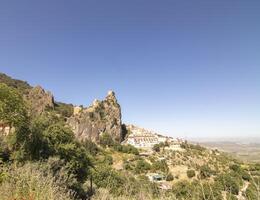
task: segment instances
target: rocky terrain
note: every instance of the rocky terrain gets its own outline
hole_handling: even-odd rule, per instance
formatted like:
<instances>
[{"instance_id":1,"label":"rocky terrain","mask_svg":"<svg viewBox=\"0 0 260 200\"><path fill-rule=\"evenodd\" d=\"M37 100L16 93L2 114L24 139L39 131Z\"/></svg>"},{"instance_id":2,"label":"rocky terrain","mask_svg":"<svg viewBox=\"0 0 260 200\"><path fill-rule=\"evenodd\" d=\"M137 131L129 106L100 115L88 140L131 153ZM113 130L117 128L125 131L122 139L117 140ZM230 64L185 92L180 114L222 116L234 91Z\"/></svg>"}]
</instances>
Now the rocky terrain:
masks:
<instances>
[{"instance_id":1,"label":"rocky terrain","mask_svg":"<svg viewBox=\"0 0 260 200\"><path fill-rule=\"evenodd\" d=\"M113 91L109 91L105 99L100 101L96 99L91 106L85 108L55 101L53 95L39 86L33 87L26 82L13 79L0 73L0 132L6 133L9 123L16 129L8 134L0 134L0 199L7 200L14 199L65 200L108 199L151 200L155 199L192 200L258 200L260 196L260 163L244 162L216 149L208 149L197 144L192 144L185 141L161 135L133 125L126 126L122 123L120 106Z\"/></svg>"},{"instance_id":2,"label":"rocky terrain","mask_svg":"<svg viewBox=\"0 0 260 200\"><path fill-rule=\"evenodd\" d=\"M104 100L100 101L99 100L95 100L92 105L86 108L79 109L77 106L74 110L74 115L70 117L67 121L70 126L71 126L74 133L78 139L82 140L89 139L96 142L99 141L99 138L102 133L108 133L111 137L117 141L123 141L122 127L121 114L121 110L120 106L117 102L114 91L109 91L107 96Z\"/></svg>"},{"instance_id":3,"label":"rocky terrain","mask_svg":"<svg viewBox=\"0 0 260 200\"><path fill-rule=\"evenodd\" d=\"M29 90L28 94L24 95L25 100L27 101L30 108L30 115L37 115L41 114L44 110L49 109L54 109L54 99L53 95L49 92L47 92L40 86L36 86Z\"/></svg>"}]
</instances>

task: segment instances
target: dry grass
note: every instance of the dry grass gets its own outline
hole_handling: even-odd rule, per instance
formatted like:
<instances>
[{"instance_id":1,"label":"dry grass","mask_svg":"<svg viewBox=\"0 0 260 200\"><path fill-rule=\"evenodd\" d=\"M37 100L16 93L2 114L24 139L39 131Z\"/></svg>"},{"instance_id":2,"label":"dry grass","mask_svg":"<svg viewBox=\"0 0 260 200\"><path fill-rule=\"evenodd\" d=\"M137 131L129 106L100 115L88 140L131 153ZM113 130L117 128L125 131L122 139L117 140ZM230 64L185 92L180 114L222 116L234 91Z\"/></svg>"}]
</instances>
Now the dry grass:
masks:
<instances>
[{"instance_id":1,"label":"dry grass","mask_svg":"<svg viewBox=\"0 0 260 200\"><path fill-rule=\"evenodd\" d=\"M61 187L50 173L42 172L37 165L31 164L27 164L22 167L14 167L8 170L6 177L0 185L0 199L3 200L69 200L71 196L66 189Z\"/></svg>"}]
</instances>

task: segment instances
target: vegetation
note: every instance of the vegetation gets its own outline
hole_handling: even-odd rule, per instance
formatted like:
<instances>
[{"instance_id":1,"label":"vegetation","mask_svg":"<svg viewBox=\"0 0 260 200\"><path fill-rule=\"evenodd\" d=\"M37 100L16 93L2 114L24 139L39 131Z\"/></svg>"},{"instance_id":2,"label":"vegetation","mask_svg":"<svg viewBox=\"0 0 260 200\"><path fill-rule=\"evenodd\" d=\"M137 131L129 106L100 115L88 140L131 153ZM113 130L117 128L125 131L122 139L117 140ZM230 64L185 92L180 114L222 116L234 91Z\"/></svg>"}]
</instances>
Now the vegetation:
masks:
<instances>
[{"instance_id":1,"label":"vegetation","mask_svg":"<svg viewBox=\"0 0 260 200\"><path fill-rule=\"evenodd\" d=\"M19 80L13 79L5 74L1 73L0 74L0 83L3 83L12 88L14 88L23 93L25 93L30 89L32 88L27 82Z\"/></svg>"},{"instance_id":2,"label":"vegetation","mask_svg":"<svg viewBox=\"0 0 260 200\"><path fill-rule=\"evenodd\" d=\"M66 124L66 119L71 116L73 110L71 104L56 103L54 110L48 110L37 116L31 117L28 113L28 107L22 96L23 91L31 88L24 82L14 82L8 79L4 79L7 84L0 83L0 122L13 128L13 132L6 136L0 132L0 198L4 200L15 199L20 200L27 199L44 200L89 199L92 195L92 199L161 199L222 200L225 193L227 199L237 199L237 195L242 195L245 199L256 200L260 198L260 164L243 163L232 158L223 153L185 142L181 144L183 151L173 151L163 148L170 144L164 143L154 145L152 154L143 154L143 150L139 150L131 145L124 145L113 139L109 133L103 133L98 143L89 140L78 141L71 130ZM157 174L162 175L166 178L161 182L152 181L148 179L149 174ZM167 189L161 185L166 183Z\"/></svg>"},{"instance_id":3,"label":"vegetation","mask_svg":"<svg viewBox=\"0 0 260 200\"><path fill-rule=\"evenodd\" d=\"M194 176L196 175L194 170L187 170L187 176L190 178L196 177Z\"/></svg>"},{"instance_id":4,"label":"vegetation","mask_svg":"<svg viewBox=\"0 0 260 200\"><path fill-rule=\"evenodd\" d=\"M72 116L73 112L73 105L71 104L67 104L59 102L55 102L55 111L62 116L67 117L65 118Z\"/></svg>"}]
</instances>

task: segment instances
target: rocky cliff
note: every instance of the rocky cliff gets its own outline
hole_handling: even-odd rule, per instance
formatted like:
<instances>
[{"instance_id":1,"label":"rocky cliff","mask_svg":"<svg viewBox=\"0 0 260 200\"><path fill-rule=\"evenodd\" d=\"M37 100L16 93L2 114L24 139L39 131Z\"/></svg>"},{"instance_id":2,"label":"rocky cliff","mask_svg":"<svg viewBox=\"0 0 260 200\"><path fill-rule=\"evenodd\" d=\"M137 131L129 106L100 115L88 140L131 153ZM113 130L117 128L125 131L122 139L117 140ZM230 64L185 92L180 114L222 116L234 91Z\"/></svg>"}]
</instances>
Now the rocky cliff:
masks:
<instances>
[{"instance_id":1,"label":"rocky cliff","mask_svg":"<svg viewBox=\"0 0 260 200\"><path fill-rule=\"evenodd\" d=\"M91 106L84 108L76 107L74 110L74 115L67 120L77 138L81 140L89 139L95 142L98 142L102 133L110 134L113 139L121 142L123 138L122 129L121 114L121 110L120 106L117 102L114 91L109 91L107 96L103 101L95 100Z\"/></svg>"},{"instance_id":2,"label":"rocky cliff","mask_svg":"<svg viewBox=\"0 0 260 200\"><path fill-rule=\"evenodd\" d=\"M27 82L16 79L14 79L3 73L0 73L0 83L3 83L10 87L17 89L23 96L25 101L28 103L29 111L29 113L33 116L35 116L42 113L44 110L49 109L54 109L55 103L54 105L54 100L53 95L49 92L47 92L40 86L33 87L27 83Z\"/></svg>"},{"instance_id":3,"label":"rocky cliff","mask_svg":"<svg viewBox=\"0 0 260 200\"><path fill-rule=\"evenodd\" d=\"M49 109L54 109L54 99L53 95L49 92L46 92L42 87L38 86L35 87L29 90L28 94L24 95L25 100L27 101L30 108L30 114L34 116L42 113L44 110Z\"/></svg>"}]
</instances>

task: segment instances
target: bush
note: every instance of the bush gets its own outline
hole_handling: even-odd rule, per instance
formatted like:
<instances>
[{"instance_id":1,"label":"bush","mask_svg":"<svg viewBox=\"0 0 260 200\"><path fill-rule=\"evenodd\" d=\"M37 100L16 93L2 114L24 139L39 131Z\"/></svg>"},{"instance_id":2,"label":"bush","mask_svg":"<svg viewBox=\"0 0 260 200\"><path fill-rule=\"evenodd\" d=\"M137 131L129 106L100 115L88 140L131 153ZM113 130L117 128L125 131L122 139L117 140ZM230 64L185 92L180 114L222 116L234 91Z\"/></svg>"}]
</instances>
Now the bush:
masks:
<instances>
[{"instance_id":1,"label":"bush","mask_svg":"<svg viewBox=\"0 0 260 200\"><path fill-rule=\"evenodd\" d=\"M115 143L111 136L107 133L103 133L100 137L100 141L99 141L101 146L105 148L108 147L112 147L116 144Z\"/></svg>"},{"instance_id":2,"label":"bush","mask_svg":"<svg viewBox=\"0 0 260 200\"><path fill-rule=\"evenodd\" d=\"M251 179L251 177L249 173L243 170L241 173L241 175L242 179L246 181L250 181Z\"/></svg>"},{"instance_id":3,"label":"bush","mask_svg":"<svg viewBox=\"0 0 260 200\"><path fill-rule=\"evenodd\" d=\"M85 140L83 143L83 145L87 152L91 154L93 156L97 155L100 150L97 145L93 142L89 140Z\"/></svg>"},{"instance_id":4,"label":"bush","mask_svg":"<svg viewBox=\"0 0 260 200\"><path fill-rule=\"evenodd\" d=\"M112 165L113 163L113 157L109 155L105 155L104 158L103 163L106 165Z\"/></svg>"},{"instance_id":5,"label":"bush","mask_svg":"<svg viewBox=\"0 0 260 200\"><path fill-rule=\"evenodd\" d=\"M170 173L168 175L167 173L166 180L167 181L173 181L174 180L174 176Z\"/></svg>"},{"instance_id":6,"label":"bush","mask_svg":"<svg viewBox=\"0 0 260 200\"><path fill-rule=\"evenodd\" d=\"M137 155L139 155L139 153L138 149L133 146L128 144L129 145L121 145L121 150L118 150L124 153L132 154Z\"/></svg>"},{"instance_id":7,"label":"bush","mask_svg":"<svg viewBox=\"0 0 260 200\"><path fill-rule=\"evenodd\" d=\"M191 178L195 176L196 174L194 170L187 170L187 174L188 178Z\"/></svg>"},{"instance_id":8,"label":"bush","mask_svg":"<svg viewBox=\"0 0 260 200\"><path fill-rule=\"evenodd\" d=\"M135 169L134 169L136 173L141 174L139 173L143 173L151 169L151 165L147 162L143 160L138 160L136 164Z\"/></svg>"},{"instance_id":9,"label":"bush","mask_svg":"<svg viewBox=\"0 0 260 200\"><path fill-rule=\"evenodd\" d=\"M192 195L191 189L192 190L190 183L187 181L180 181L178 182L173 186L172 190L174 194L175 194L177 199L191 199Z\"/></svg>"},{"instance_id":10,"label":"bush","mask_svg":"<svg viewBox=\"0 0 260 200\"><path fill-rule=\"evenodd\" d=\"M4 179L0 186L0 192L1 200L20 199L28 199L47 200L45 199L52 200L69 200L73 198L73 194L64 184L62 180L58 178L54 178L51 172L42 170L41 165L28 163L22 167L14 167L9 169L8 178Z\"/></svg>"},{"instance_id":11,"label":"bush","mask_svg":"<svg viewBox=\"0 0 260 200\"><path fill-rule=\"evenodd\" d=\"M139 155L139 153L138 149L133 146L129 144L125 145L121 145L120 143L114 142L114 144L112 146L114 150L120 152L130 154Z\"/></svg>"},{"instance_id":12,"label":"bush","mask_svg":"<svg viewBox=\"0 0 260 200\"><path fill-rule=\"evenodd\" d=\"M156 152L159 152L160 150L160 145L159 144L155 144L152 149Z\"/></svg>"},{"instance_id":13,"label":"bush","mask_svg":"<svg viewBox=\"0 0 260 200\"><path fill-rule=\"evenodd\" d=\"M109 189L110 192L116 195L124 194L123 193L123 187L126 182L126 181L123 176L122 176L117 172L111 168L105 165L101 165L96 168L97 169L93 171L93 181L97 186L98 187L106 188Z\"/></svg>"},{"instance_id":14,"label":"bush","mask_svg":"<svg viewBox=\"0 0 260 200\"><path fill-rule=\"evenodd\" d=\"M231 164L229 168L235 172L240 172L241 169L239 165L237 164L233 164L232 166Z\"/></svg>"},{"instance_id":15,"label":"bush","mask_svg":"<svg viewBox=\"0 0 260 200\"><path fill-rule=\"evenodd\" d=\"M247 189L245 193L245 197L246 195L247 199L252 200L257 200L259 198L260 194L259 189L258 190L257 185L251 184L250 184Z\"/></svg>"},{"instance_id":16,"label":"bush","mask_svg":"<svg viewBox=\"0 0 260 200\"><path fill-rule=\"evenodd\" d=\"M223 174L219 175L216 179L216 181L217 181L222 184L223 189L226 191L231 193L235 195L238 195L239 191L239 184L240 180L236 177L234 177L229 174Z\"/></svg>"},{"instance_id":17,"label":"bush","mask_svg":"<svg viewBox=\"0 0 260 200\"><path fill-rule=\"evenodd\" d=\"M155 161L152 165L153 172L154 171L160 171L166 173L168 173L169 169L169 168L165 160L160 160L162 161Z\"/></svg>"},{"instance_id":18,"label":"bush","mask_svg":"<svg viewBox=\"0 0 260 200\"><path fill-rule=\"evenodd\" d=\"M212 175L212 171L208 165L204 165L200 167L200 177L203 179L208 178Z\"/></svg>"},{"instance_id":19,"label":"bush","mask_svg":"<svg viewBox=\"0 0 260 200\"><path fill-rule=\"evenodd\" d=\"M73 115L73 109L74 109L72 104L67 104L59 102L55 102L55 108L54 108L56 112L64 117L68 117L67 118Z\"/></svg>"}]
</instances>

